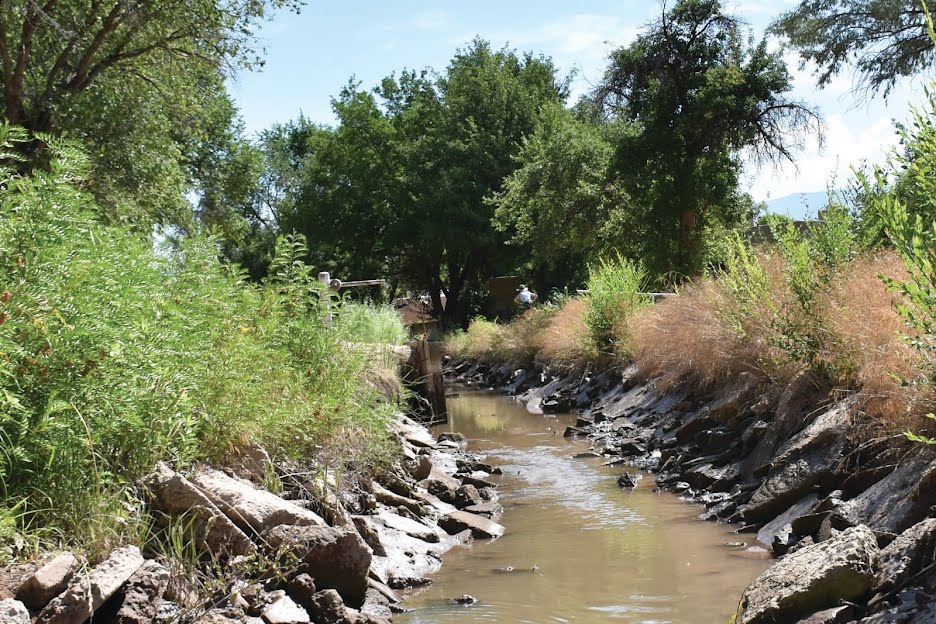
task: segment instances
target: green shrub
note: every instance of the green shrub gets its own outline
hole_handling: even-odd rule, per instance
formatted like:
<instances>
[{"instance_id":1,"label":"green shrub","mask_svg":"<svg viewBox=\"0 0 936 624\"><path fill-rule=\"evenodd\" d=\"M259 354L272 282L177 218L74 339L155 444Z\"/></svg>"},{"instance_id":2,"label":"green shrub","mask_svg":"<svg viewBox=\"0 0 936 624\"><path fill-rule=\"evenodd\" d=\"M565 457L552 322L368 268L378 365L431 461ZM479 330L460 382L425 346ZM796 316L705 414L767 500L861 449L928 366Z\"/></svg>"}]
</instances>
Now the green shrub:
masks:
<instances>
[{"instance_id":1,"label":"green shrub","mask_svg":"<svg viewBox=\"0 0 936 624\"><path fill-rule=\"evenodd\" d=\"M84 157L71 147L50 140L50 168L22 176L9 169L0 170L0 489L6 510L15 509L20 526L43 527L92 549L132 538L139 503L133 493L135 480L164 458L181 464L196 459L220 460L239 444L257 441L279 456L307 457L322 444L339 461L374 458L385 448L385 419L390 409L362 384L368 364L363 356L342 348L338 334L325 329L315 274L298 259L305 253L302 239L281 240L269 280L260 286L247 283L238 269L220 264L216 241L199 235L185 238L178 249L155 251L149 237L95 221L92 198L80 190ZM0 159L8 162L16 143L30 139L24 133L0 125Z\"/></svg>"},{"instance_id":2,"label":"green shrub","mask_svg":"<svg viewBox=\"0 0 936 624\"><path fill-rule=\"evenodd\" d=\"M335 315L334 322L334 329L343 339L353 342L380 344L403 345L409 338L409 332L403 323L400 313L391 305L384 304L360 303L344 301Z\"/></svg>"},{"instance_id":3,"label":"green shrub","mask_svg":"<svg viewBox=\"0 0 936 624\"><path fill-rule=\"evenodd\" d=\"M602 259L596 264L590 267L588 283L588 293L585 299L586 306L585 323L596 346L602 351L611 351L622 355L626 354L628 338L627 321L637 310L649 303L649 296L645 293L647 274L641 265L616 254L612 259Z\"/></svg>"}]
</instances>

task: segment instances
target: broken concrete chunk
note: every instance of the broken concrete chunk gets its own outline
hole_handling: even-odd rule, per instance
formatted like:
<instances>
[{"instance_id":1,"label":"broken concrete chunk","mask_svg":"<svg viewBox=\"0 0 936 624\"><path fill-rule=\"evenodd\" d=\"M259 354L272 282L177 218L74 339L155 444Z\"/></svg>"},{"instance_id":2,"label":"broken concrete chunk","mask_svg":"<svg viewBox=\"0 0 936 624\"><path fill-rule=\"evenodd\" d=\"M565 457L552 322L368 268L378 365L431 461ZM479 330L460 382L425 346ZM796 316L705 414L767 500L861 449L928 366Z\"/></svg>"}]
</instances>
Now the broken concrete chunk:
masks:
<instances>
[{"instance_id":1,"label":"broken concrete chunk","mask_svg":"<svg viewBox=\"0 0 936 624\"><path fill-rule=\"evenodd\" d=\"M44 607L55 597L64 591L78 566L78 561L72 553L65 552L57 556L37 570L34 574L25 580L16 590L15 597L29 608L35 610L40 610Z\"/></svg>"},{"instance_id":2,"label":"broken concrete chunk","mask_svg":"<svg viewBox=\"0 0 936 624\"><path fill-rule=\"evenodd\" d=\"M75 577L66 591L51 601L40 613L36 620L36 624L81 624L86 620L124 585L143 564L144 560L137 546L128 546L114 550L107 559L95 567L86 575L80 574Z\"/></svg>"},{"instance_id":3,"label":"broken concrete chunk","mask_svg":"<svg viewBox=\"0 0 936 624\"><path fill-rule=\"evenodd\" d=\"M146 560L128 581L120 606L115 617L115 624L149 624L154 620L170 580L170 571L159 563L153 560Z\"/></svg>"},{"instance_id":4,"label":"broken concrete chunk","mask_svg":"<svg viewBox=\"0 0 936 624\"><path fill-rule=\"evenodd\" d=\"M289 501L283 499L269 491L257 489L250 482L230 477L222 472L208 468L202 468L191 481L236 525L243 531L261 533L278 525L285 524L299 526L325 526L325 522L320 516Z\"/></svg>"}]
</instances>

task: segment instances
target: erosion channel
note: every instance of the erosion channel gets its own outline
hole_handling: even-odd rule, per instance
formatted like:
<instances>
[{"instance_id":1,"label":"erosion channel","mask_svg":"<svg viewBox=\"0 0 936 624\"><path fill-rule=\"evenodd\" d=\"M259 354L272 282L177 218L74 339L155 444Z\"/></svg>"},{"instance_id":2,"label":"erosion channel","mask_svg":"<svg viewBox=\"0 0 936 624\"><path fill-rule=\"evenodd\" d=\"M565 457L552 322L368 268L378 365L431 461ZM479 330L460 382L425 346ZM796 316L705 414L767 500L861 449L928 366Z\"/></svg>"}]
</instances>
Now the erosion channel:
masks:
<instances>
[{"instance_id":1,"label":"erosion channel","mask_svg":"<svg viewBox=\"0 0 936 624\"><path fill-rule=\"evenodd\" d=\"M619 488L616 479L624 472L639 473L626 465L604 466L608 458L588 457L589 443L584 439L563 438L566 426L576 422L573 415L540 415L528 413L523 404L499 394L469 391L449 401L449 423L433 432L456 431L469 437L468 449L483 454L487 463L501 466L504 475L496 476L506 535L497 540L459 547L447 554L442 569L432 576L433 584L405 601L411 612L394 617L396 624L438 624L452 622L590 622L727 624L745 587L769 565L770 559L750 535L736 535L725 525L697 520L701 508L670 493L655 492L652 476L644 475L632 491ZM452 600L467 593L479 601L467 607Z\"/></svg>"}]
</instances>

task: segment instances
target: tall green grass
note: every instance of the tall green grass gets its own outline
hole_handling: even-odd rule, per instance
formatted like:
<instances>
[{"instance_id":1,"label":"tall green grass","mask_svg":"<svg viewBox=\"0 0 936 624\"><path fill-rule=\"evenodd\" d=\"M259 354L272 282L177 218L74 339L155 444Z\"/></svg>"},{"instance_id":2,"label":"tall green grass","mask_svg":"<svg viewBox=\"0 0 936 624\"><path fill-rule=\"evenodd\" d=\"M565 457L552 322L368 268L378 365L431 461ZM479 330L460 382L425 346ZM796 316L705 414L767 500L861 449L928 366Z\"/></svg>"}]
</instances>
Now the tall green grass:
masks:
<instances>
[{"instance_id":1,"label":"tall green grass","mask_svg":"<svg viewBox=\"0 0 936 624\"><path fill-rule=\"evenodd\" d=\"M622 355L628 352L628 333L627 324L630 318L636 311L650 303L649 297L645 292L647 284L647 275L642 265L618 255L600 260L590 268L588 282L588 291L585 302L586 306L585 323L598 350Z\"/></svg>"},{"instance_id":2,"label":"tall green grass","mask_svg":"<svg viewBox=\"0 0 936 624\"><path fill-rule=\"evenodd\" d=\"M305 250L301 239L281 240L269 280L261 285L249 284L240 270L220 263L216 241L199 235L186 238L178 249L155 251L147 236L95 221L92 198L81 190L84 157L71 147L50 140L51 166L24 176L9 168L0 169L0 491L4 515L17 517L20 527L45 527L52 536L97 548L133 538L137 501L133 483L161 458L183 463L198 459L221 460L238 445L258 441L279 457L308 457L327 447L331 457L368 462L386 450L385 420L391 409L363 382L369 365L366 357L343 347L339 333L326 329L314 272L300 260ZM0 126L0 157L15 155L15 144L30 138L18 130Z\"/></svg>"}]
</instances>

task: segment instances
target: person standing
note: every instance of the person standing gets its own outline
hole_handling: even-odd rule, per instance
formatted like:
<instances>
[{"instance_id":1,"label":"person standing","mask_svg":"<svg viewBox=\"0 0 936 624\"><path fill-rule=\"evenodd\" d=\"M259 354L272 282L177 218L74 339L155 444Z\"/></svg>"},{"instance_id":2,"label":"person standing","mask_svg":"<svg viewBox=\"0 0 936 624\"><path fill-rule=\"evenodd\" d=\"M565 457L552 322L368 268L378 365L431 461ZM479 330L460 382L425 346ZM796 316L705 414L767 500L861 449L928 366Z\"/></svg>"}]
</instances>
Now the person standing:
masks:
<instances>
[{"instance_id":1,"label":"person standing","mask_svg":"<svg viewBox=\"0 0 936 624\"><path fill-rule=\"evenodd\" d=\"M536 293L529 290L526 286L521 284L518 289L518 293L514 299L514 302L523 308L531 308L538 297Z\"/></svg>"}]
</instances>

